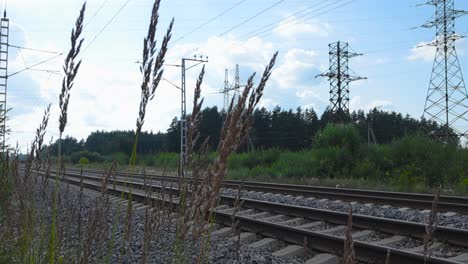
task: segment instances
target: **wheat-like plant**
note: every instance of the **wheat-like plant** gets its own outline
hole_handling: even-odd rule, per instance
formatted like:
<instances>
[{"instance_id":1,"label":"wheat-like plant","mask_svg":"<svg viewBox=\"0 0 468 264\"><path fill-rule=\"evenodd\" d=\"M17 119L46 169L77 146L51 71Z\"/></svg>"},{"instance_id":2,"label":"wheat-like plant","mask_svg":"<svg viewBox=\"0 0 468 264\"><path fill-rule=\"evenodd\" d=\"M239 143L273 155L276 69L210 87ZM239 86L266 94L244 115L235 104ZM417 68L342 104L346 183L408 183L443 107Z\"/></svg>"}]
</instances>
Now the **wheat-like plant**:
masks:
<instances>
[{"instance_id":1,"label":"wheat-like plant","mask_svg":"<svg viewBox=\"0 0 468 264\"><path fill-rule=\"evenodd\" d=\"M78 18L75 23L75 27L71 33L71 47L69 51L65 60L63 68L64 72L64 76L62 82L62 88L59 97L60 116L59 119L59 131L61 135L64 131L65 127L67 123L67 113L70 96L70 92L72 88L79 69L82 61L76 61L81 49L84 38L80 38L83 29L83 25L84 17L86 6L86 1L82 7Z\"/></svg>"},{"instance_id":2,"label":"wheat-like plant","mask_svg":"<svg viewBox=\"0 0 468 264\"><path fill-rule=\"evenodd\" d=\"M348 222L347 223L346 236L344 245L343 262L345 264L352 264L356 263L356 258L354 248L354 242L352 236L352 229L353 223L352 219L353 215L353 209L351 203L349 206Z\"/></svg>"},{"instance_id":3,"label":"wheat-like plant","mask_svg":"<svg viewBox=\"0 0 468 264\"><path fill-rule=\"evenodd\" d=\"M141 91L141 95L139 107L139 111L136 123L135 137L132 152L130 159L130 165L131 171L132 173L136 162L138 138L143 126L146 114L147 104L154 98L156 90L163 75L163 66L168 47L169 42L171 38L174 19L172 19L167 30L158 53L156 54L156 33L159 15L160 0L155 0L153 4L149 27L148 28L147 36L144 38L143 45L142 62L140 66L140 71L142 75L142 82L140 86ZM126 223L125 234L125 239L128 248L130 242L132 227L131 223L133 211L132 206L132 185L130 185L125 223ZM131 173L131 179L134 177Z\"/></svg>"},{"instance_id":4,"label":"wheat-like plant","mask_svg":"<svg viewBox=\"0 0 468 264\"><path fill-rule=\"evenodd\" d=\"M82 44L84 40L81 36L86 6L86 1L82 6L82 7L71 33L71 47L68 53L63 66L64 74L61 91L59 98L60 115L59 118L59 136L57 162L57 168L52 206L52 219L50 235L48 256L49 262L51 264L56 262L57 236L57 199L59 198L58 189L58 182L59 180L62 162L61 157L61 145L62 137L67 121L67 113L70 96L70 92L72 88L79 69L81 64L81 59L77 63L77 58L80 52Z\"/></svg>"},{"instance_id":5,"label":"wheat-like plant","mask_svg":"<svg viewBox=\"0 0 468 264\"><path fill-rule=\"evenodd\" d=\"M423 252L424 260L425 264L430 258L432 252L430 252L429 247L432 245L433 241L433 234L436 228L437 228L438 220L438 213L439 209L438 208L441 188L439 187L435 193L433 198L431 210L426 228L425 227L426 232L423 237L423 243L424 247Z\"/></svg>"},{"instance_id":6,"label":"wheat-like plant","mask_svg":"<svg viewBox=\"0 0 468 264\"><path fill-rule=\"evenodd\" d=\"M136 124L136 134L138 135L141 131L144 121L146 113L146 109L148 102L154 98L155 93L163 74L163 66L168 47L168 44L171 38L174 19L172 19L163 39L162 44L156 57L156 44L157 42L155 38L159 16L158 12L160 5L160 0L156 0L153 5L151 17L147 35L144 39L143 44L142 64L141 64L140 68L143 78L141 85L141 96L139 109L139 113Z\"/></svg>"}]
</instances>

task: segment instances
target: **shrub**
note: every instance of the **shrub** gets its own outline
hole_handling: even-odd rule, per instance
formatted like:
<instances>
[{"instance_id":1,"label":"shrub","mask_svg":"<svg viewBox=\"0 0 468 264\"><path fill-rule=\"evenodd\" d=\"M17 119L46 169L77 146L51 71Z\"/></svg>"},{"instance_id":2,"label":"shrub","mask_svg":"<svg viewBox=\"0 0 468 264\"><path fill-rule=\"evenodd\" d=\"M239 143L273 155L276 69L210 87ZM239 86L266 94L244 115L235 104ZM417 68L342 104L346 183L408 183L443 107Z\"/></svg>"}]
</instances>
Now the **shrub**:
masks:
<instances>
[{"instance_id":1,"label":"shrub","mask_svg":"<svg viewBox=\"0 0 468 264\"><path fill-rule=\"evenodd\" d=\"M162 168L163 167L170 169L175 169L178 167L179 161L179 153L167 152L165 153L160 153L156 155L154 159L155 161L155 166Z\"/></svg>"},{"instance_id":2,"label":"shrub","mask_svg":"<svg viewBox=\"0 0 468 264\"><path fill-rule=\"evenodd\" d=\"M328 124L322 131L318 133L314 141L314 148L320 148L337 147L345 149L351 153L356 154L359 150L360 144L360 140L359 133L358 129L351 125L336 125Z\"/></svg>"},{"instance_id":3,"label":"shrub","mask_svg":"<svg viewBox=\"0 0 468 264\"><path fill-rule=\"evenodd\" d=\"M79 152L75 152L70 155L71 156L63 157L64 161L70 162L74 164L78 164L83 157L87 159L88 159L89 162L94 163L99 163L105 161L105 158L98 153L96 152L81 151Z\"/></svg>"},{"instance_id":4,"label":"shrub","mask_svg":"<svg viewBox=\"0 0 468 264\"><path fill-rule=\"evenodd\" d=\"M88 165L89 163L89 159L85 157L81 157L79 161L79 164L82 165Z\"/></svg>"},{"instance_id":5,"label":"shrub","mask_svg":"<svg viewBox=\"0 0 468 264\"><path fill-rule=\"evenodd\" d=\"M130 156L123 152L118 152L112 155L112 159L116 161L119 165L128 165Z\"/></svg>"}]
</instances>

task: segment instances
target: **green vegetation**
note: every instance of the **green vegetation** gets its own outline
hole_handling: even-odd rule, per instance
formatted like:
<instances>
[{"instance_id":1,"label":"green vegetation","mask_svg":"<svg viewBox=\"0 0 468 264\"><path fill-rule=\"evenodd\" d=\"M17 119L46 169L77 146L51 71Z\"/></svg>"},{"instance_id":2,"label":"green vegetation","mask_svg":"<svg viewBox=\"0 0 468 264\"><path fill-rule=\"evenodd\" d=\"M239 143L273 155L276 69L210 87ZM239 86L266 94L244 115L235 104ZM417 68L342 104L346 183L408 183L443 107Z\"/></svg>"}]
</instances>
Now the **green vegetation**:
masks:
<instances>
[{"instance_id":1,"label":"green vegetation","mask_svg":"<svg viewBox=\"0 0 468 264\"><path fill-rule=\"evenodd\" d=\"M308 184L318 184L328 186L343 186L361 188L373 188L385 190L420 192L429 192L439 186L459 194L468 194L468 150L453 144L445 144L423 135L409 135L385 144L369 144L360 134L357 127L350 125L328 125L316 135L310 148L297 151L284 150L277 148L247 152L239 152L230 156L228 166L228 178L263 181L269 181ZM173 171L177 170L179 154L174 152L163 152L155 154L141 155L137 162L140 167L154 167ZM121 165L125 165L128 161L128 156L123 153L119 152L114 155L100 156L105 163L110 163L114 159ZM97 167L103 167L99 159L89 160ZM209 160L214 160L217 154L213 152L209 154Z\"/></svg>"},{"instance_id":2,"label":"green vegetation","mask_svg":"<svg viewBox=\"0 0 468 264\"><path fill-rule=\"evenodd\" d=\"M277 149L293 151L300 151L312 148L313 140L320 131L324 129L330 118L330 113L326 110L319 119L314 109L307 109L285 110L278 107L268 111L264 108L254 110L252 119L253 123L249 133L250 140L256 149ZM359 137L367 140L369 126L372 128L379 143L388 144L407 135L428 134L436 134L441 128L438 124L424 120L419 120L394 112L390 112L374 109L366 113L362 111L353 112L349 117L350 123L354 124ZM63 138L61 142L62 155L69 157L68 162L76 163L82 155L72 157L72 153L83 152L91 162L101 162L115 158L123 164L128 163L133 147L135 131L95 131L86 138L80 140L70 137ZM141 131L139 135L137 148L138 156L145 155L151 155L166 152L180 152L180 123L175 117L166 133L156 133ZM225 111L220 111L215 107L206 107L201 113L199 133L202 139L209 138L209 150L213 151L218 147L221 127L225 118ZM50 146L50 152L52 156L57 156L58 140ZM240 151L247 151L247 144L240 145Z\"/></svg>"},{"instance_id":3,"label":"green vegetation","mask_svg":"<svg viewBox=\"0 0 468 264\"><path fill-rule=\"evenodd\" d=\"M458 141L445 145L427 136L431 134L438 134L442 128L438 125L423 119L419 120L393 112L388 112L374 109L366 113L362 111L353 112L348 118L351 125L327 125L331 113L327 111L319 118L313 109L283 110L277 107L270 111L263 108L254 111L250 139L256 150L248 153L247 143L241 145L238 153L232 155L229 161L229 177L235 179L248 179L359 187L367 187L405 191L428 191L440 185L447 189L452 189L460 193L466 192L467 164L467 150L461 148ZM78 164L82 157L87 158L91 166L107 169L114 160L121 166L128 165L133 146L134 131L95 131L85 139L79 140L68 137L61 141L64 162ZM175 117L166 133L140 132L138 141L136 166L141 167L155 167L160 170L177 171L180 145L180 124ZM219 142L219 132L226 114L214 107L201 110L199 131L201 138L209 138L208 150L211 162L216 156L215 150ZM369 129L371 127L379 144L367 144ZM58 140L49 147L51 155L56 156Z\"/></svg>"},{"instance_id":4,"label":"green vegetation","mask_svg":"<svg viewBox=\"0 0 468 264\"><path fill-rule=\"evenodd\" d=\"M456 145L444 144L424 136L407 136L388 144L378 145L363 143L355 127L339 125L335 126L329 125L316 136L312 149L305 151L297 152L281 151L276 149L233 155L230 160L229 167L229 176L234 179L246 179L269 180L292 182L320 183L325 185L336 184L353 187L373 187L405 191L425 191L442 186L446 189L451 189L458 193L468 193L468 150L461 148ZM311 182L311 178L315 178L317 182Z\"/></svg>"}]
</instances>

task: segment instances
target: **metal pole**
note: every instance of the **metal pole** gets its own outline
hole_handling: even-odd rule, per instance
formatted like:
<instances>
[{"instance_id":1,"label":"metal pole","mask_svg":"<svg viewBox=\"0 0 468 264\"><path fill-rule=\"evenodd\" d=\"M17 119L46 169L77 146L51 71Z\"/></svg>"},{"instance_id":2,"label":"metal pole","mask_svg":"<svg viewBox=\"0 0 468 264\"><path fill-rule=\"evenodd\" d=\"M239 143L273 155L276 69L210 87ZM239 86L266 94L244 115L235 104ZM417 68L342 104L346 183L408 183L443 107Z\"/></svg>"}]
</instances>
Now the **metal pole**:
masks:
<instances>
[{"instance_id":1,"label":"metal pole","mask_svg":"<svg viewBox=\"0 0 468 264\"><path fill-rule=\"evenodd\" d=\"M187 131L186 120L186 92L185 69L185 60L186 59L182 58L181 69L181 137L180 164L180 170L181 176L184 176L187 150L187 145L186 147L187 139L186 141L187 136L186 129Z\"/></svg>"}]
</instances>

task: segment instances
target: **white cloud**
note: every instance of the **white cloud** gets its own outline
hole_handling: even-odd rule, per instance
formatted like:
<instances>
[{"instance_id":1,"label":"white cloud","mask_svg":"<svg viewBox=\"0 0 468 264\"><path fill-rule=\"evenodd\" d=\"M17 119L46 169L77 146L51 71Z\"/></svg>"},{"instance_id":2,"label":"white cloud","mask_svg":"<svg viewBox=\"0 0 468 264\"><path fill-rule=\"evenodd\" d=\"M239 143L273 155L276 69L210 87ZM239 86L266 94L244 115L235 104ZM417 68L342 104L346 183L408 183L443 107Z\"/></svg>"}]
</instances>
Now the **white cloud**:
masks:
<instances>
[{"instance_id":1,"label":"white cloud","mask_svg":"<svg viewBox=\"0 0 468 264\"><path fill-rule=\"evenodd\" d=\"M362 100L360 96L353 96L350 100L349 105L350 111L354 111L361 110L368 111L372 109L376 108L384 110L391 110L393 107L393 102L389 100L381 99L376 99L369 102L362 102Z\"/></svg>"},{"instance_id":2,"label":"white cloud","mask_svg":"<svg viewBox=\"0 0 468 264\"><path fill-rule=\"evenodd\" d=\"M139 85L141 78L137 65L130 62L122 62L111 63L96 57L86 56L78 75L71 93L68 115L68 124L65 130L65 135L70 135L77 138L84 138L93 131L99 130L134 129L140 97L140 90ZM234 68L236 63L240 63L241 73L241 79L243 83L253 71L261 73L273 54L273 44L257 38L252 38L244 42L239 41L229 36L224 38L212 37L203 42L197 43L176 45L170 49L167 55L166 63L173 64L179 64L181 54L186 54L197 48L203 54L209 56L209 62L206 66L205 82L202 88L206 104L222 106L222 94L211 94L222 89L224 78L224 68ZM47 102L53 102L52 111L48 130L57 138L56 133L58 125L58 94L60 90L61 76L26 72L21 78L32 78L34 85L27 89L35 89L39 98L45 103L29 107L27 112L15 115L10 124L14 131L24 131L20 133L15 133L10 140L11 145L18 141L23 151L33 138L33 132L37 126ZM156 97L148 106L144 130L165 131L174 116L179 116L180 106L180 91L166 81L162 81L156 92ZM198 66L187 71L187 109L191 111L194 83L202 67ZM180 87L180 67L166 67L163 77ZM42 59L37 54L25 54L25 59L30 62ZM276 103L268 96L261 102L261 106L269 107ZM63 57L46 66L60 69ZM20 58L16 58L13 66L20 69L23 65ZM233 71L230 76L233 80Z\"/></svg>"},{"instance_id":3,"label":"white cloud","mask_svg":"<svg viewBox=\"0 0 468 264\"><path fill-rule=\"evenodd\" d=\"M427 46L428 43L424 42L421 42L415 47L410 50L411 54L406 58L411 61L421 60L427 62L433 61L435 52L435 47L431 46Z\"/></svg>"},{"instance_id":4,"label":"white cloud","mask_svg":"<svg viewBox=\"0 0 468 264\"><path fill-rule=\"evenodd\" d=\"M317 56L315 52L311 50L295 49L290 49L284 56L284 62L280 65L275 68L272 75L272 79L277 83L279 87L285 89L298 88L298 85L302 85L305 80L312 82L313 79L319 70L317 64Z\"/></svg>"},{"instance_id":5,"label":"white cloud","mask_svg":"<svg viewBox=\"0 0 468 264\"><path fill-rule=\"evenodd\" d=\"M296 17L291 17L286 19L279 23L279 24L273 31L278 35L286 39L294 39L303 35L311 35L311 34L319 36L324 37L328 36L330 29L331 31L331 26L328 24L319 22L318 20L313 20L312 22L306 23L299 21Z\"/></svg>"}]
</instances>

